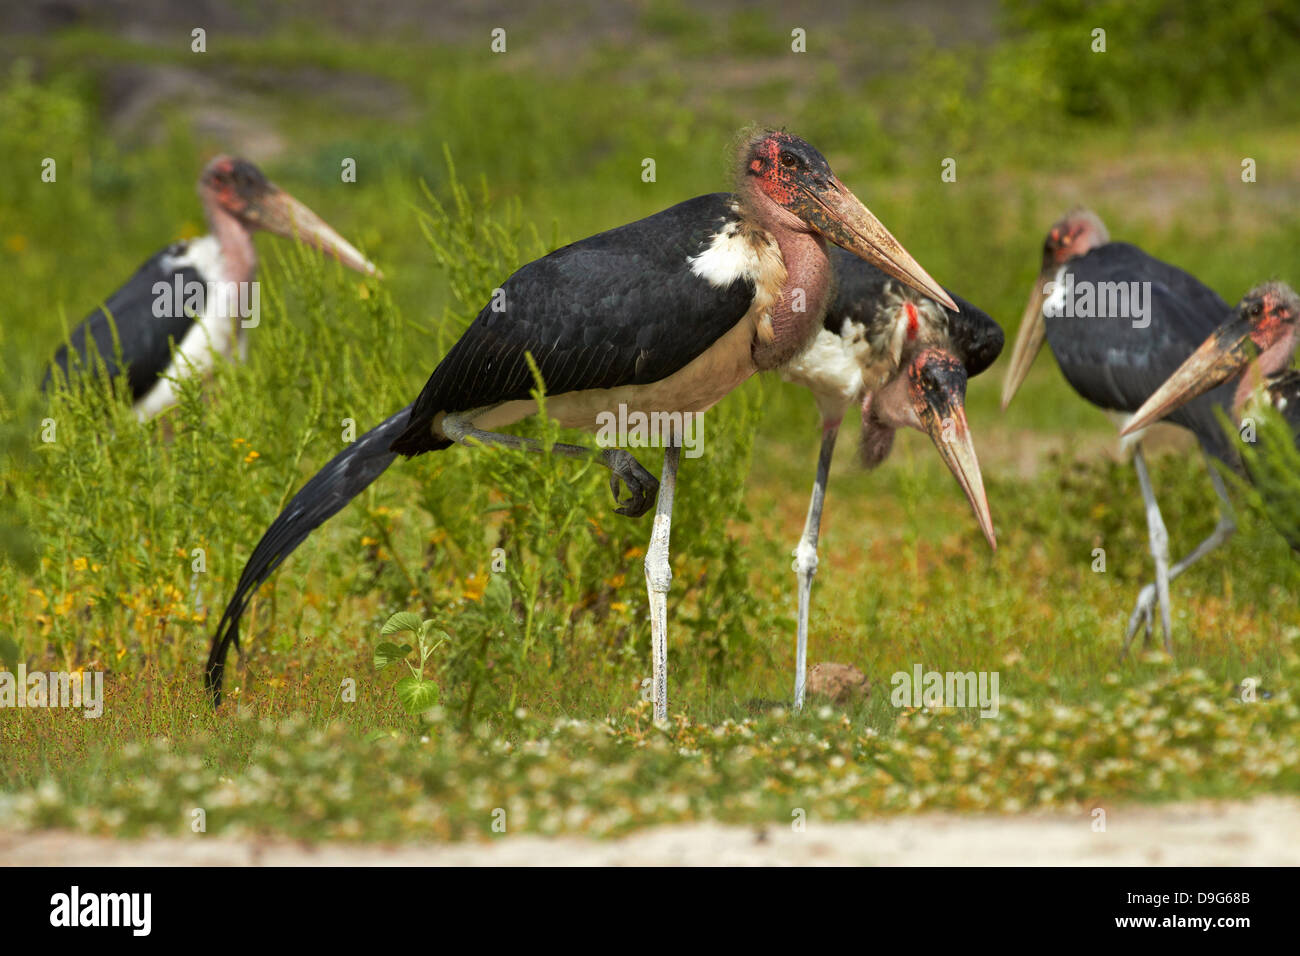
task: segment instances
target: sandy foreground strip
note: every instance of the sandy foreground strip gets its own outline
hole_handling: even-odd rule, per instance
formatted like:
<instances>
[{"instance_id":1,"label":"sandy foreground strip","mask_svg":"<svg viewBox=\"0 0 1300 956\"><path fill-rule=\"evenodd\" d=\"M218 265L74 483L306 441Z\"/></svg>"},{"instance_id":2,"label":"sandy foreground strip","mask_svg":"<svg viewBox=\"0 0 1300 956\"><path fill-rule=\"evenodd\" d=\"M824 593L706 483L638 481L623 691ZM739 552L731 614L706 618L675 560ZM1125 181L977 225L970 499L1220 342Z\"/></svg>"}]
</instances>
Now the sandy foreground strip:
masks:
<instances>
[{"instance_id":1,"label":"sandy foreground strip","mask_svg":"<svg viewBox=\"0 0 1300 956\"><path fill-rule=\"evenodd\" d=\"M1107 812L1105 833L1094 831L1091 815L974 816L938 813L895 817L862 823L808 824L803 832L780 826L751 827L708 823L651 828L619 839L602 841L573 837L552 838L505 834L489 842L426 846L388 846L340 843L309 845L271 840L230 840L204 837L119 840L55 831L25 832L0 831L0 865L278 865L485 865L1117 865L1300 865L1300 799L1270 798L1248 802L1205 802L1154 807L1117 807Z\"/></svg>"}]
</instances>

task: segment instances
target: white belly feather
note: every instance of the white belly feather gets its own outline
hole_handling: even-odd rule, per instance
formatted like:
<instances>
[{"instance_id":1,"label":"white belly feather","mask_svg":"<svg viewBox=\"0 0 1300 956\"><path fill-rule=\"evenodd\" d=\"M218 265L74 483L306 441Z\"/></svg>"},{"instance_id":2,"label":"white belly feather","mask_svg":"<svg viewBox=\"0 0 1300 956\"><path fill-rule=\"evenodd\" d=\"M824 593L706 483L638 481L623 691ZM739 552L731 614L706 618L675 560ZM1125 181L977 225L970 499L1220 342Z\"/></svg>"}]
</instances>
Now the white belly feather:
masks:
<instances>
[{"instance_id":1,"label":"white belly feather","mask_svg":"<svg viewBox=\"0 0 1300 956\"><path fill-rule=\"evenodd\" d=\"M242 361L246 346L238 312L239 295L219 296L211 286L205 286L202 314L176 346L171 362L150 390L135 403L134 409L140 421L146 421L175 405L178 399L176 386L172 380L205 374L214 366L217 354L234 359L237 350ZM206 236L189 242L184 252L179 256L163 258L163 267L170 271L185 267L193 268L205 282L225 281L226 273L219 241L213 236Z\"/></svg>"}]
</instances>

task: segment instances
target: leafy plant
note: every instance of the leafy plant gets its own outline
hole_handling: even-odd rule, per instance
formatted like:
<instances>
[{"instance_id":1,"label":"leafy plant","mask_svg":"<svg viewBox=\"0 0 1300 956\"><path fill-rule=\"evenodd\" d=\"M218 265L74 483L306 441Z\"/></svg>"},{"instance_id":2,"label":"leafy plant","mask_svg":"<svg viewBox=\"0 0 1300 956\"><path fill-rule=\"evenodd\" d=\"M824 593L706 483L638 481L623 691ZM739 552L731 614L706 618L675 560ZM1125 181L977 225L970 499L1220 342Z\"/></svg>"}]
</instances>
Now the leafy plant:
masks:
<instances>
[{"instance_id":1,"label":"leafy plant","mask_svg":"<svg viewBox=\"0 0 1300 956\"><path fill-rule=\"evenodd\" d=\"M451 640L448 634L437 627L434 619L421 620L414 612L402 611L391 616L381 629L381 637L410 633L415 635L415 647L407 643L398 644L393 641L382 641L374 647L374 665L378 671L400 662L410 670L410 674L399 679L395 686L396 695L409 715L418 716L427 712L437 704L439 699L439 685L425 675L427 663L437 649ZM414 664L411 659L412 651L419 660Z\"/></svg>"}]
</instances>

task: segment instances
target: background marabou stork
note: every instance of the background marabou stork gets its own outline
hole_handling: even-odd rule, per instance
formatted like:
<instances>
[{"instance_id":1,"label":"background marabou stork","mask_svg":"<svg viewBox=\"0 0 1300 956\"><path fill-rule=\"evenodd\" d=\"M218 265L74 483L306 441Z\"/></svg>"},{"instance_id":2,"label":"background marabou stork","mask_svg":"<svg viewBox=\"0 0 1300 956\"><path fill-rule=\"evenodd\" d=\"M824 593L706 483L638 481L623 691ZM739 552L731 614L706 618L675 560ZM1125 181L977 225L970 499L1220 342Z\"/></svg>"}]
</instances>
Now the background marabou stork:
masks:
<instances>
[{"instance_id":1,"label":"background marabou stork","mask_svg":"<svg viewBox=\"0 0 1300 956\"><path fill-rule=\"evenodd\" d=\"M1237 306L1231 318L1212 333L1160 387L1135 414L1123 432L1137 431L1172 413L1211 389L1230 388L1232 421L1240 422L1254 401L1264 401L1279 412L1295 434L1300 436L1300 373L1289 369L1299 340L1297 322L1300 318L1300 298L1286 283L1267 282L1252 289ZM1195 552L1170 570L1171 580L1205 554ZM1295 528L1277 524L1294 549L1300 550ZM1257 486L1268 483L1268 478L1248 473Z\"/></svg>"},{"instance_id":2,"label":"background marabou stork","mask_svg":"<svg viewBox=\"0 0 1300 956\"><path fill-rule=\"evenodd\" d=\"M144 422L177 402L173 379L207 372L219 354L231 359L245 357L245 331L239 309L250 297L241 287L253 280L257 265L252 233L259 229L311 244L358 271L379 274L373 265L306 206L269 182L258 168L246 160L220 156L208 163L197 186L212 234L171 244L146 261L127 282L71 331L67 341L57 349L43 384L48 389L58 368L65 380L94 367L89 351L92 342L111 378L124 370L136 414ZM122 363L118 365L114 326ZM194 289L201 289L200 298L190 298ZM69 348L80 357L72 361Z\"/></svg>"},{"instance_id":3,"label":"background marabou stork","mask_svg":"<svg viewBox=\"0 0 1300 956\"><path fill-rule=\"evenodd\" d=\"M565 426L597 430L597 415L624 407L645 413L704 412L757 371L778 368L797 356L815 336L833 296L833 279L826 241L838 244L927 295L953 306L943 290L836 177L818 150L792 134L765 129L746 138L738 153L736 191L693 198L649 217L564 247L520 268L501 285L504 302L488 304L439 364L411 408L392 416L328 464L295 497L257 545L215 634L205 679L217 700L228 647L237 640L239 617L253 591L309 532L334 513L386 468L395 452L408 457L458 444L488 444L539 451L537 440L492 431L535 413L534 383L525 356L531 353L546 384L548 413ZM644 563L651 616L654 717L667 718L666 597L671 577L668 549L680 443L666 447L660 483L625 450L556 444L554 453L595 459L609 469L618 514L644 515L658 492L658 505ZM619 500L620 481L629 495Z\"/></svg>"},{"instance_id":4,"label":"background marabou stork","mask_svg":"<svg viewBox=\"0 0 1300 956\"><path fill-rule=\"evenodd\" d=\"M1004 383L1002 405L1005 410L1046 337L1066 379L1084 400L1111 413L1125 431L1125 447L1131 446L1145 505L1151 552L1156 566L1155 583L1140 592L1124 639L1125 653L1140 623L1145 623L1145 640L1151 640L1153 597L1159 604L1165 649L1172 653L1168 584L1171 578L1167 534L1140 445L1142 433L1126 427L1130 417L1233 310L1216 293L1189 274L1126 243L1110 241L1101 219L1086 209L1074 209L1054 225L1044 241L1041 271L1024 314ZM1215 416L1215 407L1231 410L1231 388L1226 386L1205 393L1169 414L1169 420L1194 432L1206 457L1211 482L1220 500L1220 518L1213 532L1192 553L1193 559L1218 546L1236 530L1224 482L1209 458L1233 464L1235 455ZM1145 315L1138 316L1131 295L1128 310L1112 308L1118 299L1111 294L1122 288L1146 298ZM1083 300L1069 298L1091 295L1090 309L1080 309Z\"/></svg>"},{"instance_id":5,"label":"background marabou stork","mask_svg":"<svg viewBox=\"0 0 1300 956\"><path fill-rule=\"evenodd\" d=\"M1004 341L1002 330L986 313L950 292L959 309L955 313L887 276L872 265L838 248L830 251L838 280L835 298L811 347L780 370L781 377L812 390L822 418L822 444L804 532L795 550L793 567L798 579L798 611L794 705L799 710L804 703L809 609L812 582L818 567L817 549L824 497L839 426L851 403L862 405L861 462L870 469L880 465L890 452L895 428L907 426L927 432L966 495L992 548L997 546L980 470L963 409L967 378L985 370L1000 354Z\"/></svg>"}]
</instances>

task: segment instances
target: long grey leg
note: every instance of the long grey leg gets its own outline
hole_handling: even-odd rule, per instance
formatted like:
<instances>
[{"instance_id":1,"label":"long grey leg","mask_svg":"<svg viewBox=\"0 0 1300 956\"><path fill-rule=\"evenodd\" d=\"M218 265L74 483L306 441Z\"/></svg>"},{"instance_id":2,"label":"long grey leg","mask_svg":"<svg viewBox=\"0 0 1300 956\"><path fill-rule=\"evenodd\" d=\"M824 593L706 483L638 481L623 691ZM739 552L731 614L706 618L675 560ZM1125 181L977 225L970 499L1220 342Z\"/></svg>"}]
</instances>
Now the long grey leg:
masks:
<instances>
[{"instance_id":1,"label":"long grey leg","mask_svg":"<svg viewBox=\"0 0 1300 956\"><path fill-rule=\"evenodd\" d=\"M669 559L669 546L675 485L681 447L675 443L665 448L664 465L658 492L658 499L651 538L644 561L652 630L652 677L654 701L654 720L667 721L667 663L666 598L672 577Z\"/></svg>"},{"instance_id":2,"label":"long grey leg","mask_svg":"<svg viewBox=\"0 0 1300 956\"><path fill-rule=\"evenodd\" d=\"M1145 504L1151 552L1155 563L1156 573L1156 594L1161 614L1165 650L1172 654L1171 631L1171 620L1169 602L1169 575L1168 536L1152 486L1143 454L1140 445L1135 449L1134 460ZM1126 638L1123 653L1127 654L1134 632L1130 631ZM1145 641L1149 644L1150 628L1148 623Z\"/></svg>"},{"instance_id":3,"label":"long grey leg","mask_svg":"<svg viewBox=\"0 0 1300 956\"><path fill-rule=\"evenodd\" d=\"M1219 520L1211 533L1188 555L1169 569L1169 581L1173 580L1194 564L1227 541L1236 530L1233 509L1222 478L1209 455L1204 455L1212 484L1221 504ZM1150 628L1151 607L1155 596L1155 585L1147 584L1140 593L1130 620L1125 647L1125 651L1141 620L1146 619Z\"/></svg>"},{"instance_id":4,"label":"long grey leg","mask_svg":"<svg viewBox=\"0 0 1300 956\"><path fill-rule=\"evenodd\" d=\"M818 566L817 551L820 523L829 471L838 432L838 425L823 428L823 436L815 481L803 534L794 552L793 569L798 577L798 615L794 699L793 707L797 711L802 709L805 695L808 622L812 581Z\"/></svg>"},{"instance_id":5,"label":"long grey leg","mask_svg":"<svg viewBox=\"0 0 1300 956\"><path fill-rule=\"evenodd\" d=\"M593 449L578 445L557 443L552 446L552 452L566 457L595 459L611 471L610 488L618 507L615 512L632 517L639 517L649 510L659 483L629 452L619 448ZM449 414L442 420L442 432L451 440L468 448L479 444L542 453L545 447L537 439L487 431L474 427L467 419ZM630 496L620 501L618 483L620 479L626 486Z\"/></svg>"}]
</instances>

